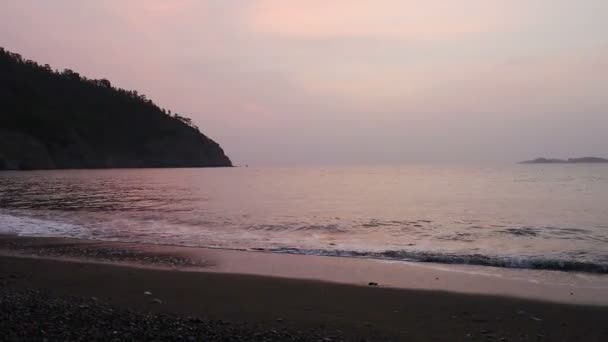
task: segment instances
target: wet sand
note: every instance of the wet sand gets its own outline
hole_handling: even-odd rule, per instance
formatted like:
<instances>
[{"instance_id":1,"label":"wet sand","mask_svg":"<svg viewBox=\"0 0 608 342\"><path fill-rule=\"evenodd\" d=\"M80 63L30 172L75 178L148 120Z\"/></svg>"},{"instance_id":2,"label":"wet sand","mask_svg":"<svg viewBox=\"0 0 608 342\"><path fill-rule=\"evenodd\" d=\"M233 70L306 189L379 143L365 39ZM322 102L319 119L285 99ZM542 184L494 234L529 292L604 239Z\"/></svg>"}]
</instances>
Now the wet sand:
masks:
<instances>
[{"instance_id":1,"label":"wet sand","mask_svg":"<svg viewBox=\"0 0 608 342\"><path fill-rule=\"evenodd\" d=\"M183 338L251 340L362 340L458 341L463 340L506 341L603 341L608 335L608 309L601 289L583 289L573 294L564 292L573 286L529 283L529 289L563 292L564 303L553 297L544 301L486 294L482 285L479 294L463 293L456 286L455 293L436 289L447 287L452 279L472 288L478 281L497 284L525 284L522 280L454 271L399 263L230 251L221 251L58 239L4 237L0 238L0 289L4 316L7 310L21 316L19 320L3 321L2 330L21 331L19 324L26 325L32 318L45 319L39 311L48 306L49 315L43 323L52 325L63 310L57 308L87 301L96 303L87 307L81 319L95 326L113 316L125 318L112 321L113 328L99 329L99 339L108 339L106 335L117 331L119 340L145 335L129 335L124 325L159 324L164 332L190 330L194 335L181 334ZM399 288L396 279L400 277L419 284L417 288ZM196 317L206 329L193 330L187 317ZM591 301L593 295L598 295L595 305L573 304L578 301ZM86 323L72 324L68 316L68 331ZM259 275L239 271L248 266ZM389 273L397 270L403 271L398 277ZM367 282L378 282L380 286L369 286ZM383 269L381 273L373 273L375 268ZM108 307L115 313L108 317ZM56 335L56 340L66 336ZM546 280L552 276L540 276ZM153 316L162 313L168 316Z\"/></svg>"}]
</instances>

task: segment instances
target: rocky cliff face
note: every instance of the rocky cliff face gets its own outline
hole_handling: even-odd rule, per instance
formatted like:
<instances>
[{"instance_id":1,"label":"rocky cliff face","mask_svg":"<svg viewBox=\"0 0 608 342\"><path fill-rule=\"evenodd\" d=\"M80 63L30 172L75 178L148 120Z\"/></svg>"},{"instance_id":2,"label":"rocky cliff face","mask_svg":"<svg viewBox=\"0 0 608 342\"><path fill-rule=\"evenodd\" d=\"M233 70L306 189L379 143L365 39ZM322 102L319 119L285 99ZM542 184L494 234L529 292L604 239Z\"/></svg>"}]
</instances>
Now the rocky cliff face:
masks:
<instances>
[{"instance_id":1,"label":"rocky cliff face","mask_svg":"<svg viewBox=\"0 0 608 342\"><path fill-rule=\"evenodd\" d=\"M47 148L39 141L29 136L18 133L0 130L0 170L42 169L49 169L54 168L54 163L48 152Z\"/></svg>"},{"instance_id":2,"label":"rocky cliff face","mask_svg":"<svg viewBox=\"0 0 608 342\"><path fill-rule=\"evenodd\" d=\"M35 169L156 167L215 167L232 166L231 162L219 145L205 135L185 117L160 108L150 100L136 92L112 87L108 80L89 80L72 71L54 72L48 65L42 66L0 48L0 131L0 169L28 170Z\"/></svg>"},{"instance_id":3,"label":"rocky cliff face","mask_svg":"<svg viewBox=\"0 0 608 342\"><path fill-rule=\"evenodd\" d=\"M232 166L230 159L225 155L219 146L211 141L205 141L195 135L186 135L170 139L162 139L148 143L147 152L141 153L137 151L119 150L98 152L94 151L83 142L79 142L64 146L53 144L48 144L33 137L17 132L0 130L0 170L36 170L90 168L134 168L157 167L223 167Z\"/></svg>"}]
</instances>

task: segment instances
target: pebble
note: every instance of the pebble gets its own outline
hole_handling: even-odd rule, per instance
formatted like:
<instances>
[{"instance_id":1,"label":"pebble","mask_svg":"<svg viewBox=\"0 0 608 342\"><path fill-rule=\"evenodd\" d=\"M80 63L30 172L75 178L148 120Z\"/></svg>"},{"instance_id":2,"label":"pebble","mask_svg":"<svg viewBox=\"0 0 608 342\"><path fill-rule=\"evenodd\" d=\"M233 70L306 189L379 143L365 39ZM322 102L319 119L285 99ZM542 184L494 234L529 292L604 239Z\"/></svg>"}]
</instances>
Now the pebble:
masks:
<instances>
[{"instance_id":1,"label":"pebble","mask_svg":"<svg viewBox=\"0 0 608 342\"><path fill-rule=\"evenodd\" d=\"M153 294L149 291L145 291L144 294L145 295L151 295Z\"/></svg>"},{"instance_id":2,"label":"pebble","mask_svg":"<svg viewBox=\"0 0 608 342\"><path fill-rule=\"evenodd\" d=\"M244 323L176 316L169 314L156 314L111 308L101 300L92 302L90 297L56 297L36 291L12 290L0 289L0 340L5 341L144 341L152 340L159 341L247 341L251 340L270 341L344 341L341 332L325 333L325 329L318 329L289 330L273 322L268 325L256 326Z\"/></svg>"}]
</instances>

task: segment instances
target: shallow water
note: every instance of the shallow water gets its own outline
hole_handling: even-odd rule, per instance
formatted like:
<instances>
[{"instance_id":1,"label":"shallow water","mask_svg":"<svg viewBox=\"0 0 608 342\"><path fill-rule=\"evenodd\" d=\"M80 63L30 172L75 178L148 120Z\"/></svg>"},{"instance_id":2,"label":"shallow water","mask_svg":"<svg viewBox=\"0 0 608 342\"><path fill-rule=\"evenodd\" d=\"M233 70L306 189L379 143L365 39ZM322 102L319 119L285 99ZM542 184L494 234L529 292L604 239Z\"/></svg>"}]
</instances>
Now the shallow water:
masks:
<instances>
[{"instance_id":1,"label":"shallow water","mask_svg":"<svg viewBox=\"0 0 608 342\"><path fill-rule=\"evenodd\" d=\"M0 231L24 235L55 236L195 246L261 250L288 253L350 256L390 259L608 273L608 165L503 165L499 166L408 166L396 167L177 169L92 170L0 172Z\"/></svg>"}]
</instances>

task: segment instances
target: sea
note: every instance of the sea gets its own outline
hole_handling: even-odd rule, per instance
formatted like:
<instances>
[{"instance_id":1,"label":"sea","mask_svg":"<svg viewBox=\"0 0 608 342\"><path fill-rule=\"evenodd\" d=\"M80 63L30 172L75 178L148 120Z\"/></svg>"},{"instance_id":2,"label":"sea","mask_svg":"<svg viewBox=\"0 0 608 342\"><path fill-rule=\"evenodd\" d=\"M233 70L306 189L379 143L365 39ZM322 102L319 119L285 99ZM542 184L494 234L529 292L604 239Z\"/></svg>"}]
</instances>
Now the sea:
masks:
<instances>
[{"instance_id":1,"label":"sea","mask_svg":"<svg viewBox=\"0 0 608 342\"><path fill-rule=\"evenodd\" d=\"M28 236L69 237L73 238L328 256L379 259L594 273L608 274L608 165L594 164L530 165L428 165L338 167L143 169L75 170L0 172L0 232Z\"/></svg>"}]
</instances>

